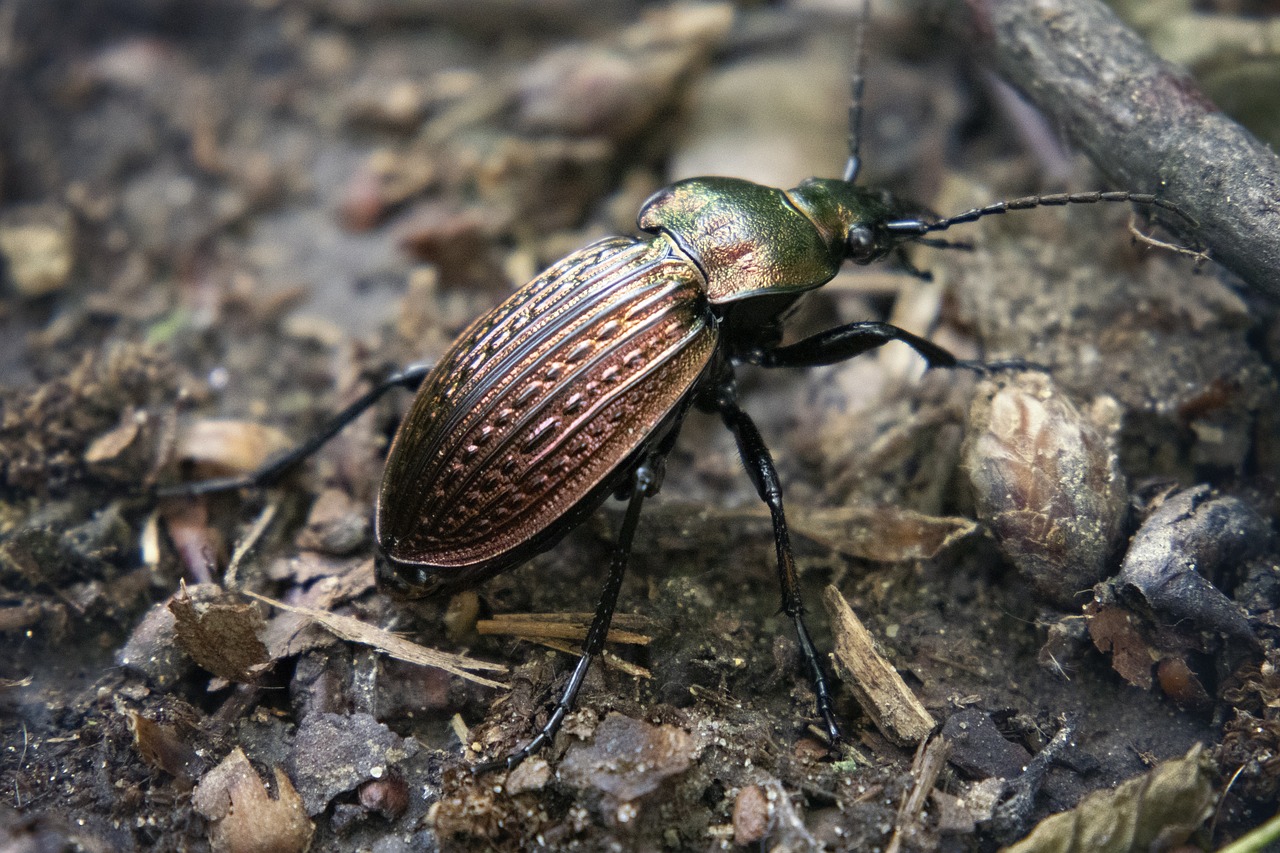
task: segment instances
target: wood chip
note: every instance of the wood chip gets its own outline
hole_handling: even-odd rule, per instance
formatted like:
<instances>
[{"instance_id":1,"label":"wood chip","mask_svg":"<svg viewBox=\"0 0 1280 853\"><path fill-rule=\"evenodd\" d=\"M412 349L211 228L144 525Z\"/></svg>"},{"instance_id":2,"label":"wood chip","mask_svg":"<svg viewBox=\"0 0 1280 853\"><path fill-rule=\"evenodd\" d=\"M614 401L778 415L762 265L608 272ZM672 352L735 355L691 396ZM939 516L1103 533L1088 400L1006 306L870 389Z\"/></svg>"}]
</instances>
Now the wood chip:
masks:
<instances>
[{"instance_id":1,"label":"wood chip","mask_svg":"<svg viewBox=\"0 0 1280 853\"><path fill-rule=\"evenodd\" d=\"M920 743L913 761L912 774L915 781L912 789L903 800L898 811L895 830L885 853L898 853L903 847L914 848L923 838L923 833L927 831L922 820L927 800L947 762L950 751L950 744L945 738L935 737Z\"/></svg>"},{"instance_id":2,"label":"wood chip","mask_svg":"<svg viewBox=\"0 0 1280 853\"><path fill-rule=\"evenodd\" d=\"M476 632L482 635L511 635L538 640L544 639L585 640L591 618L582 619L589 614L572 614L497 614L491 619L476 621ZM611 628L607 637L607 642L637 645L648 645L652 638L647 635L619 628ZM625 621L615 617L615 623Z\"/></svg>"},{"instance_id":3,"label":"wood chip","mask_svg":"<svg viewBox=\"0 0 1280 853\"><path fill-rule=\"evenodd\" d=\"M879 730L892 741L905 745L919 743L935 728L936 722L889 663L877 650L873 639L836 587L828 585L822 594L835 639L835 650L832 656L837 674L850 687L863 710L867 712Z\"/></svg>"},{"instance_id":4,"label":"wood chip","mask_svg":"<svg viewBox=\"0 0 1280 853\"><path fill-rule=\"evenodd\" d=\"M604 649L600 656L605 665L636 678L651 679L653 674L646 668L627 661ZM567 643L552 639L544 639L528 637L519 638L571 656L579 656L582 651Z\"/></svg>"}]
</instances>

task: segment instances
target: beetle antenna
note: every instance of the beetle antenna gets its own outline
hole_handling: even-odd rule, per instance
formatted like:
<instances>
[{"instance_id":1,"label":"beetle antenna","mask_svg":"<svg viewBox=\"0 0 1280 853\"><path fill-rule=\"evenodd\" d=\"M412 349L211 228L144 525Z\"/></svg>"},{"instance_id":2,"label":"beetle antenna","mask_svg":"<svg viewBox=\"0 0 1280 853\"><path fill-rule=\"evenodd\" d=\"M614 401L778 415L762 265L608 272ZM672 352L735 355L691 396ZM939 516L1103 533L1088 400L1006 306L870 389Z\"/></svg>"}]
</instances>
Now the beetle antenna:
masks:
<instances>
[{"instance_id":1,"label":"beetle antenna","mask_svg":"<svg viewBox=\"0 0 1280 853\"><path fill-rule=\"evenodd\" d=\"M1105 202L1127 202L1140 205L1155 207L1171 212L1182 219L1193 229L1198 228L1197 221L1175 204L1151 194L1122 191L1082 192L1031 196L993 203L984 207L972 209L951 217L930 221L916 218L891 221L883 226L890 232L907 238L920 237L930 233L945 230L954 225L972 222L990 215L1002 214L1015 210L1024 210L1042 206L1058 206L1070 204L1087 204Z\"/></svg>"},{"instance_id":2,"label":"beetle antenna","mask_svg":"<svg viewBox=\"0 0 1280 853\"><path fill-rule=\"evenodd\" d=\"M844 173L843 180L851 184L855 181L860 169L860 135L863 107L863 96L865 81L865 34L869 21L869 12L870 0L864 0L861 4L854 44L855 60L851 83L851 96L848 113L849 131L848 140L849 156Z\"/></svg>"}]
</instances>

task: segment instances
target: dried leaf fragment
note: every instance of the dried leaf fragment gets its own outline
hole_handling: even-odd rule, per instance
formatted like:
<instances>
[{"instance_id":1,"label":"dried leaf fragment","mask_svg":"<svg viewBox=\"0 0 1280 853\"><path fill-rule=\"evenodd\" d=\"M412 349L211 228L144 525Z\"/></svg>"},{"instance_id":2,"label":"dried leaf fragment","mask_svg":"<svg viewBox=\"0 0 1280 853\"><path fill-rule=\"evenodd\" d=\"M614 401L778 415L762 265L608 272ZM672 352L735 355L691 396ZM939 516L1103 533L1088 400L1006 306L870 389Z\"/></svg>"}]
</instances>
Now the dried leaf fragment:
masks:
<instances>
[{"instance_id":1,"label":"dried leaf fragment","mask_svg":"<svg viewBox=\"0 0 1280 853\"><path fill-rule=\"evenodd\" d=\"M1126 602L1144 605L1169 624L1184 622L1197 629L1218 631L1239 639L1253 638L1253 631L1240 607L1228 598L1210 580L1223 570L1233 570L1243 561L1266 550L1273 538L1269 523L1236 497L1216 495L1208 486L1200 485L1169 496L1145 521L1134 536L1116 580L1117 591Z\"/></svg>"},{"instance_id":2,"label":"dried leaf fragment","mask_svg":"<svg viewBox=\"0 0 1280 853\"><path fill-rule=\"evenodd\" d=\"M1089 633L1098 651L1112 654L1112 668L1130 684L1148 690L1152 683L1151 667L1158 656L1142 630L1135 623L1135 615L1121 607L1100 606L1092 602L1085 609Z\"/></svg>"},{"instance_id":3,"label":"dried leaf fragment","mask_svg":"<svg viewBox=\"0 0 1280 853\"><path fill-rule=\"evenodd\" d=\"M194 748L180 737L172 727L157 722L134 711L128 713L129 727L134 738L134 748L143 761L153 768L164 771L189 786L193 769L199 767L201 761Z\"/></svg>"},{"instance_id":4,"label":"dried leaf fragment","mask_svg":"<svg viewBox=\"0 0 1280 853\"><path fill-rule=\"evenodd\" d=\"M303 808L303 803L288 777L278 767L273 771L276 794L274 800L242 750L237 747L228 757L202 778L193 795L192 803L196 811L211 821L208 838L215 853L297 853L308 849L314 829Z\"/></svg>"},{"instance_id":5,"label":"dried leaf fragment","mask_svg":"<svg viewBox=\"0 0 1280 853\"><path fill-rule=\"evenodd\" d=\"M115 459L125 452L137 438L142 425L146 419L145 413L126 413L119 425L100 435L90 443L84 454L84 461L90 465L98 464Z\"/></svg>"},{"instance_id":6,"label":"dried leaf fragment","mask_svg":"<svg viewBox=\"0 0 1280 853\"><path fill-rule=\"evenodd\" d=\"M298 547L334 555L348 555L359 552L369 541L369 529L370 521L367 507L354 501L339 489L328 489L321 493L312 506L306 526L298 538Z\"/></svg>"},{"instance_id":7,"label":"dried leaf fragment","mask_svg":"<svg viewBox=\"0 0 1280 853\"><path fill-rule=\"evenodd\" d=\"M41 297L62 290L69 281L75 259L75 224L71 211L56 205L10 206L0 218L0 255L5 263L7 277L17 294L25 298Z\"/></svg>"},{"instance_id":8,"label":"dried leaf fragment","mask_svg":"<svg viewBox=\"0 0 1280 853\"><path fill-rule=\"evenodd\" d=\"M208 505L203 499L192 500L166 501L161 503L159 515L184 567L185 576L201 586L207 585L212 586L219 565L225 559L225 543L219 532L209 524Z\"/></svg>"},{"instance_id":9,"label":"dried leaf fragment","mask_svg":"<svg viewBox=\"0 0 1280 853\"><path fill-rule=\"evenodd\" d=\"M853 558L887 562L903 562L932 559L958 542L976 532L979 528L972 520L959 517L940 517L894 507L867 507L850 506L807 509L790 525L793 535L802 536Z\"/></svg>"},{"instance_id":10,"label":"dried leaf fragment","mask_svg":"<svg viewBox=\"0 0 1280 853\"><path fill-rule=\"evenodd\" d=\"M1184 843L1211 813L1215 798L1212 781L1213 765L1198 743L1185 757L1164 762L1147 773L1126 782L1115 789L1093 792L1073 809L1045 819L1025 838L1007 848L1008 853L1073 852L1110 853L1155 849L1166 850Z\"/></svg>"},{"instance_id":11,"label":"dried leaf fragment","mask_svg":"<svg viewBox=\"0 0 1280 853\"><path fill-rule=\"evenodd\" d=\"M1102 399L1088 418L1059 392L1049 376L1026 372L988 398L980 398L971 409L969 434L964 453L979 519L992 529L1007 556L1041 596L1061 606L1074 606L1078 595L1087 591L1105 575L1108 558L1120 538L1127 505L1127 491L1114 449L1115 404Z\"/></svg>"},{"instance_id":12,"label":"dried leaf fragment","mask_svg":"<svg viewBox=\"0 0 1280 853\"><path fill-rule=\"evenodd\" d=\"M193 479L203 479L248 473L260 467L270 456L291 446L291 441L281 430L257 422L221 419L199 420L187 426L179 437L175 453L177 459L194 466Z\"/></svg>"},{"instance_id":13,"label":"dried leaf fragment","mask_svg":"<svg viewBox=\"0 0 1280 853\"><path fill-rule=\"evenodd\" d=\"M475 659L462 655L448 653L422 646L354 618L311 608L293 606L248 591L247 594L281 610L306 616L343 640L369 645L390 656L411 663L438 668L481 685L498 688L506 686L501 683L475 674L472 670L496 672L506 672L506 666Z\"/></svg>"},{"instance_id":14,"label":"dried leaf fragment","mask_svg":"<svg viewBox=\"0 0 1280 853\"><path fill-rule=\"evenodd\" d=\"M224 594L212 601L198 602L188 595L185 587L169 602L168 607L175 617L175 630L178 643L202 668L230 681L252 681L270 662L267 651L260 638L265 623L257 608L230 594Z\"/></svg>"}]
</instances>

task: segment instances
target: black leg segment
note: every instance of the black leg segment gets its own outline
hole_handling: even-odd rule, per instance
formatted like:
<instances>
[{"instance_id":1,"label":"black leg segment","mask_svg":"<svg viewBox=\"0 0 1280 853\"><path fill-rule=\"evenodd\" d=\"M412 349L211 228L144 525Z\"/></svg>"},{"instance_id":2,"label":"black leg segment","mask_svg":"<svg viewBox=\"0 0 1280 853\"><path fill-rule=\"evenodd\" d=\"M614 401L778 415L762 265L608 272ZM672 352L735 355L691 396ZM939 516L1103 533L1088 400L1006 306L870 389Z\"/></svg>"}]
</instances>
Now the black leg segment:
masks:
<instances>
[{"instance_id":1,"label":"black leg segment","mask_svg":"<svg viewBox=\"0 0 1280 853\"><path fill-rule=\"evenodd\" d=\"M925 360L928 368L954 368L970 370L980 374L989 374L1002 371L1034 370L1047 373L1045 366L1022 360L987 362L958 359L946 349L901 328L882 322L867 321L853 323L820 332L790 345L752 351L743 356L745 361L767 367L809 367L837 364L893 341L899 341L909 346Z\"/></svg>"},{"instance_id":2,"label":"black leg segment","mask_svg":"<svg viewBox=\"0 0 1280 853\"><path fill-rule=\"evenodd\" d=\"M515 767L554 738L566 716L572 709L591 662L603 649L618 598L644 498L652 493L657 481L652 462L647 461L638 467L633 476L629 500L613 557L597 608L583 644L582 653L564 690L545 725L529 743L504 759L475 766L472 772L479 774L498 769L510 769Z\"/></svg>"},{"instance_id":3,"label":"black leg segment","mask_svg":"<svg viewBox=\"0 0 1280 853\"><path fill-rule=\"evenodd\" d=\"M314 453L323 445L391 390L398 388L416 389L432 370L429 364L412 365L389 376L329 420L322 429L298 447L289 450L270 460L259 469L240 476L219 478L161 488L155 492L160 497L190 496L246 488L267 487L292 467Z\"/></svg>"},{"instance_id":4,"label":"black leg segment","mask_svg":"<svg viewBox=\"0 0 1280 853\"><path fill-rule=\"evenodd\" d=\"M748 361L767 367L806 367L835 364L844 361L893 341L902 341L924 358L930 368L959 366L960 362L947 350L925 339L887 323L869 321L852 323L818 333L792 344L748 354Z\"/></svg>"},{"instance_id":5,"label":"black leg segment","mask_svg":"<svg viewBox=\"0 0 1280 853\"><path fill-rule=\"evenodd\" d=\"M804 609L784 511L781 484L771 456L758 429L748 414L738 406L733 378L730 374L721 384L716 397L716 406L724 422L734 434L742 460L759 495L769 508L773 524L783 611L794 621L801 652L815 691L818 711L822 717L829 737L833 743L842 739L834 711L833 702L825 673L803 617Z\"/></svg>"}]
</instances>

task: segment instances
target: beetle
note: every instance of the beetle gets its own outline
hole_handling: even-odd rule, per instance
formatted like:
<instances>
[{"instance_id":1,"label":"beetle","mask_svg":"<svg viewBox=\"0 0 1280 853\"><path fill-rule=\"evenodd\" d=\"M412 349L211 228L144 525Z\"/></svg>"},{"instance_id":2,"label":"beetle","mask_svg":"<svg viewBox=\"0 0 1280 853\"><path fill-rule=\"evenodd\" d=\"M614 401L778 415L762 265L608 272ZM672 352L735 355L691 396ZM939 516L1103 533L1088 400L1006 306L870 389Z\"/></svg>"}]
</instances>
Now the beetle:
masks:
<instances>
[{"instance_id":1,"label":"beetle","mask_svg":"<svg viewBox=\"0 0 1280 853\"><path fill-rule=\"evenodd\" d=\"M438 595L473 586L550 548L613 494L626 501L625 513L595 614L572 673L546 722L523 748L478 770L515 766L552 739L573 705L593 658L601 652L620 591L643 502L661 487L664 463L691 408L718 415L733 435L749 478L771 515L783 612L792 621L826 734L835 743L841 736L826 675L806 624L778 473L760 432L737 398L736 365L797 368L838 363L893 341L904 342L933 367L985 370L1007 366L961 361L944 348L893 325L871 321L849 322L784 346L783 319L799 299L832 279L845 261L865 265L901 253L908 242L948 245L929 236L987 216L1045 205L1122 202L1158 207L1187 218L1175 205L1148 193L1104 192L1041 195L1003 201L941 219L922 212L888 193L857 185L861 73L857 73L850 113L849 161L841 179L811 178L786 191L724 176L685 179L655 193L638 212L639 237L607 237L564 258L468 326L435 365L416 365L391 375L339 414L314 438L249 475L180 486L166 493L193 494L269 484L393 388L417 388L416 396L391 443L375 511L379 587L400 597Z\"/></svg>"}]
</instances>

